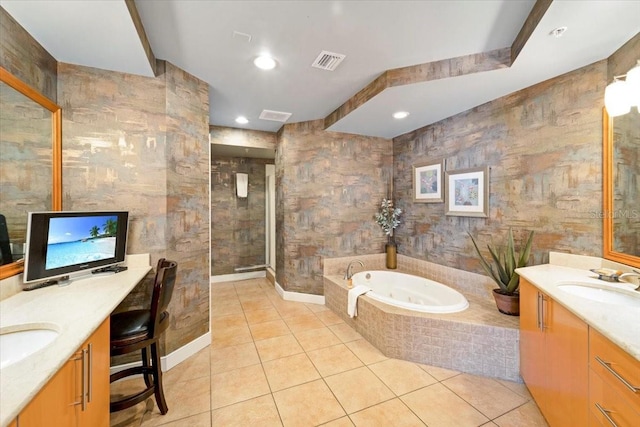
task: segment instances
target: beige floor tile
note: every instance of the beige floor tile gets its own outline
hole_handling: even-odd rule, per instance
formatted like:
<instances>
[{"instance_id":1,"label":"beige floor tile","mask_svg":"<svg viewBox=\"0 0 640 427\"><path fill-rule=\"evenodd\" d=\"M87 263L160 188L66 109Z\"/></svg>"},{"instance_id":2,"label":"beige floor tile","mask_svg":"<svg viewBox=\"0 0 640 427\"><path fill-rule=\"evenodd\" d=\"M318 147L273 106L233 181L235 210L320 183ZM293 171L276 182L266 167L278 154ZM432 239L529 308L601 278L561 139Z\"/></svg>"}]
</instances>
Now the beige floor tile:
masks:
<instances>
[{"instance_id":1,"label":"beige floor tile","mask_svg":"<svg viewBox=\"0 0 640 427\"><path fill-rule=\"evenodd\" d=\"M323 304L305 303L305 306L311 311L317 314L317 313L329 311L331 310Z\"/></svg>"},{"instance_id":2,"label":"beige floor tile","mask_svg":"<svg viewBox=\"0 0 640 427\"><path fill-rule=\"evenodd\" d=\"M438 381L415 364L407 361L395 359L387 359L387 360L374 364L368 366L395 394L399 396L435 383Z\"/></svg>"},{"instance_id":3,"label":"beige floor tile","mask_svg":"<svg viewBox=\"0 0 640 427\"><path fill-rule=\"evenodd\" d=\"M347 415L346 416L335 420L334 420L324 424L321 424L322 427L354 427L354 425Z\"/></svg>"},{"instance_id":4,"label":"beige floor tile","mask_svg":"<svg viewBox=\"0 0 640 427\"><path fill-rule=\"evenodd\" d=\"M366 367L362 367L325 378L325 380L336 397L348 414L361 410L367 407L372 406L395 397L392 391L388 388Z\"/></svg>"},{"instance_id":5,"label":"beige floor tile","mask_svg":"<svg viewBox=\"0 0 640 427\"><path fill-rule=\"evenodd\" d=\"M211 415L212 427L246 427L250 426L267 427L277 427L282 425L273 397L269 394L212 411Z\"/></svg>"},{"instance_id":6,"label":"beige floor tile","mask_svg":"<svg viewBox=\"0 0 640 427\"><path fill-rule=\"evenodd\" d=\"M342 343L339 339L332 331L325 327L325 328L316 329L295 333L294 335L305 351L311 351L317 349L336 345Z\"/></svg>"},{"instance_id":7,"label":"beige floor tile","mask_svg":"<svg viewBox=\"0 0 640 427\"><path fill-rule=\"evenodd\" d=\"M185 381L201 377L210 375L210 347L206 347L187 359L163 374L163 383L166 387L175 382Z\"/></svg>"},{"instance_id":8,"label":"beige floor tile","mask_svg":"<svg viewBox=\"0 0 640 427\"><path fill-rule=\"evenodd\" d=\"M460 374L460 372L430 365L418 364L423 369L428 373L439 381L442 381L446 379Z\"/></svg>"},{"instance_id":9,"label":"beige floor tile","mask_svg":"<svg viewBox=\"0 0 640 427\"><path fill-rule=\"evenodd\" d=\"M211 316L222 316L240 313L242 313L242 307L240 303L236 297L236 301L224 303L219 303L221 304L214 303L211 308Z\"/></svg>"},{"instance_id":10,"label":"beige floor tile","mask_svg":"<svg viewBox=\"0 0 640 427\"><path fill-rule=\"evenodd\" d=\"M164 427L182 427L186 426L191 427L212 427L211 412L207 411L200 414L195 415L167 423L161 425Z\"/></svg>"},{"instance_id":11,"label":"beige floor tile","mask_svg":"<svg viewBox=\"0 0 640 427\"><path fill-rule=\"evenodd\" d=\"M217 374L211 376L211 409L217 409L229 405L237 403L268 394L270 390L261 364L238 369Z\"/></svg>"},{"instance_id":12,"label":"beige floor tile","mask_svg":"<svg viewBox=\"0 0 640 427\"><path fill-rule=\"evenodd\" d=\"M290 334L291 332L283 320L275 320L271 321L249 325L254 340L257 341Z\"/></svg>"},{"instance_id":13,"label":"beige floor tile","mask_svg":"<svg viewBox=\"0 0 640 427\"><path fill-rule=\"evenodd\" d=\"M272 391L273 392L294 386L315 380L321 378L320 375L305 353L295 355L264 362L263 368Z\"/></svg>"},{"instance_id":14,"label":"beige floor tile","mask_svg":"<svg viewBox=\"0 0 640 427\"><path fill-rule=\"evenodd\" d=\"M377 348L364 339L353 341L346 343L346 346L366 365L379 362L388 359Z\"/></svg>"},{"instance_id":15,"label":"beige floor tile","mask_svg":"<svg viewBox=\"0 0 640 427\"><path fill-rule=\"evenodd\" d=\"M256 341L255 345L258 351L260 359L264 362L271 360L296 354L303 353L304 351L296 339L292 334L291 334L264 340Z\"/></svg>"},{"instance_id":16,"label":"beige floor tile","mask_svg":"<svg viewBox=\"0 0 640 427\"><path fill-rule=\"evenodd\" d=\"M400 398L420 419L430 427L476 427L489 421L486 417L451 391L439 383L437 383L405 395Z\"/></svg>"},{"instance_id":17,"label":"beige floor tile","mask_svg":"<svg viewBox=\"0 0 640 427\"><path fill-rule=\"evenodd\" d=\"M285 322L289 328L293 333L314 329L324 328L325 324L321 322L315 314L310 312L305 314L297 316L285 318Z\"/></svg>"},{"instance_id":18,"label":"beige floor tile","mask_svg":"<svg viewBox=\"0 0 640 427\"><path fill-rule=\"evenodd\" d=\"M525 404L494 420L494 423L501 427L547 427L548 425L533 401L530 401Z\"/></svg>"},{"instance_id":19,"label":"beige floor tile","mask_svg":"<svg viewBox=\"0 0 640 427\"><path fill-rule=\"evenodd\" d=\"M447 387L483 414L489 419L493 419L508 412L513 409L518 407L525 403L527 399L515 393L511 390L507 388L494 379L467 374L461 374L441 382Z\"/></svg>"},{"instance_id":20,"label":"beige floor tile","mask_svg":"<svg viewBox=\"0 0 640 427\"><path fill-rule=\"evenodd\" d=\"M130 408L110 414L110 427L137 427L141 425L144 414L148 411L152 411L155 404L155 400L151 398ZM128 395L139 392L145 387L142 378L131 378L115 382L110 384L110 395L112 400L116 400Z\"/></svg>"},{"instance_id":21,"label":"beige floor tile","mask_svg":"<svg viewBox=\"0 0 640 427\"><path fill-rule=\"evenodd\" d=\"M498 427L496 426L498 425L493 422L489 422L485 424L483 424L479 427Z\"/></svg>"},{"instance_id":22,"label":"beige floor tile","mask_svg":"<svg viewBox=\"0 0 640 427\"><path fill-rule=\"evenodd\" d=\"M166 415L161 415L156 404L154 405L152 411L146 412L143 418L142 426L156 426L183 419L188 417L206 412L208 415L210 410L211 395L210 386L211 382L209 377L201 377L196 379L172 384L165 388L165 396L169 410Z\"/></svg>"},{"instance_id":23,"label":"beige floor tile","mask_svg":"<svg viewBox=\"0 0 640 427\"><path fill-rule=\"evenodd\" d=\"M245 311L246 320L250 325L253 324L268 322L269 321L280 320L280 316L276 309L272 306L264 309L254 310Z\"/></svg>"},{"instance_id":24,"label":"beige floor tile","mask_svg":"<svg viewBox=\"0 0 640 427\"><path fill-rule=\"evenodd\" d=\"M318 380L277 392L273 394L277 406L282 420L285 427L292 427L299 426L303 427L319 425L340 418L346 414L324 381Z\"/></svg>"},{"instance_id":25,"label":"beige floor tile","mask_svg":"<svg viewBox=\"0 0 640 427\"><path fill-rule=\"evenodd\" d=\"M335 324L328 326L341 341L345 343L358 340L364 338L360 334L356 332L353 328L345 323L338 323L340 324Z\"/></svg>"},{"instance_id":26,"label":"beige floor tile","mask_svg":"<svg viewBox=\"0 0 640 427\"><path fill-rule=\"evenodd\" d=\"M290 301L286 301L282 300L279 301L272 299L271 300L273 304L283 318L292 317L306 314L311 312L304 304Z\"/></svg>"},{"instance_id":27,"label":"beige floor tile","mask_svg":"<svg viewBox=\"0 0 640 427\"><path fill-rule=\"evenodd\" d=\"M248 326L245 325L241 326L236 326L212 330L212 341L211 348L213 349L237 345L252 342L253 340Z\"/></svg>"},{"instance_id":28,"label":"beige floor tile","mask_svg":"<svg viewBox=\"0 0 640 427\"><path fill-rule=\"evenodd\" d=\"M359 367L364 365L343 343L338 345L324 348L308 352L307 354L319 372L324 377L332 375Z\"/></svg>"},{"instance_id":29,"label":"beige floor tile","mask_svg":"<svg viewBox=\"0 0 640 427\"><path fill-rule=\"evenodd\" d=\"M316 313L317 317L327 326L332 325L339 324L344 322L341 318L331 311L327 309L328 310L317 312Z\"/></svg>"},{"instance_id":30,"label":"beige floor tile","mask_svg":"<svg viewBox=\"0 0 640 427\"><path fill-rule=\"evenodd\" d=\"M521 383L517 383L512 381L500 380L496 380L501 384L523 397L529 400L533 399L530 393L525 384Z\"/></svg>"},{"instance_id":31,"label":"beige floor tile","mask_svg":"<svg viewBox=\"0 0 640 427\"><path fill-rule=\"evenodd\" d=\"M401 427L416 427L425 425L403 402L396 398L379 404L356 413L349 415L356 427L386 426Z\"/></svg>"},{"instance_id":32,"label":"beige floor tile","mask_svg":"<svg viewBox=\"0 0 640 427\"><path fill-rule=\"evenodd\" d=\"M211 366L211 374L215 374L240 368L261 363L258 354L253 342L249 343L214 349L211 350L210 360Z\"/></svg>"},{"instance_id":33,"label":"beige floor tile","mask_svg":"<svg viewBox=\"0 0 640 427\"><path fill-rule=\"evenodd\" d=\"M260 310L264 309L273 308L271 301L265 296L261 296L260 298L253 299L251 300L241 301L242 308L245 312L247 311Z\"/></svg>"},{"instance_id":34,"label":"beige floor tile","mask_svg":"<svg viewBox=\"0 0 640 427\"><path fill-rule=\"evenodd\" d=\"M247 324L244 313L239 312L237 313L228 315L220 316L213 316L211 322L212 326L212 330L224 329L225 328L239 326L246 326Z\"/></svg>"}]
</instances>

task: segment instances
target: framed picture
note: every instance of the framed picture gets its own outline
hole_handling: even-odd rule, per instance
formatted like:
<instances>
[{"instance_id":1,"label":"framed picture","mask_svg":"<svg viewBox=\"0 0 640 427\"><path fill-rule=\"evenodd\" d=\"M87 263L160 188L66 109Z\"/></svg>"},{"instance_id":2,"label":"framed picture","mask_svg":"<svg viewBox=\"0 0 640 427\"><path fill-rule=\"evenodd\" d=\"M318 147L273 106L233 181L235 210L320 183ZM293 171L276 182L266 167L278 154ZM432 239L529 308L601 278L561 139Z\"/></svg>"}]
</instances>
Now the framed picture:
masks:
<instances>
[{"instance_id":1,"label":"framed picture","mask_svg":"<svg viewBox=\"0 0 640 427\"><path fill-rule=\"evenodd\" d=\"M444 163L441 159L438 163L432 163L434 162L413 165L413 201L419 203L438 203L444 201L444 196L442 176L444 167Z\"/></svg>"},{"instance_id":2,"label":"framed picture","mask_svg":"<svg viewBox=\"0 0 640 427\"><path fill-rule=\"evenodd\" d=\"M445 191L446 197L446 215L455 216L484 217L488 217L488 168L473 168L461 170L446 171L446 187Z\"/></svg>"}]
</instances>

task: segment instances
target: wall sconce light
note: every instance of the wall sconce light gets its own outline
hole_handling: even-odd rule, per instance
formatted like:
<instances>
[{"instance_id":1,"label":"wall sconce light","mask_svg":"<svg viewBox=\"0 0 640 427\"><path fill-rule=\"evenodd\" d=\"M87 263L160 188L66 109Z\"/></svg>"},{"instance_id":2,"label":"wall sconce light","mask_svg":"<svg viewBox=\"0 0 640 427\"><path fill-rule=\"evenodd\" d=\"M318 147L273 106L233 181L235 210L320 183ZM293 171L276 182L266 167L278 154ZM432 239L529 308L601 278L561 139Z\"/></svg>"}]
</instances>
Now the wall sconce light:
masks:
<instances>
[{"instance_id":1,"label":"wall sconce light","mask_svg":"<svg viewBox=\"0 0 640 427\"><path fill-rule=\"evenodd\" d=\"M614 77L614 81L607 86L605 90L605 106L609 115L614 117L626 114L630 112L631 107L635 106L640 113L640 60L638 60L636 65L627 72L627 74Z\"/></svg>"}]
</instances>

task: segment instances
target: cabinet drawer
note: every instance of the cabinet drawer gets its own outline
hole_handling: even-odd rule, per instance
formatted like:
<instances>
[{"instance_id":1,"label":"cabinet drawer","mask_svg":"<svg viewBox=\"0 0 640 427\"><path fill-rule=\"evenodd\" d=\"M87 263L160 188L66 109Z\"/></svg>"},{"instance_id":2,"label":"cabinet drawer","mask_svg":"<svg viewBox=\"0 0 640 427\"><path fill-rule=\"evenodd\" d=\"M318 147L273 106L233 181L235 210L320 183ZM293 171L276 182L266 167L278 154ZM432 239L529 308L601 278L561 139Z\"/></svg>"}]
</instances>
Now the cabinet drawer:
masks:
<instances>
[{"instance_id":1,"label":"cabinet drawer","mask_svg":"<svg viewBox=\"0 0 640 427\"><path fill-rule=\"evenodd\" d=\"M634 427L640 425L640 413L636 412L627 399L621 397L619 393L607 382L602 379L599 374L590 368L589 379L589 406L591 414L592 425L598 425L592 420L597 420L603 426Z\"/></svg>"},{"instance_id":2,"label":"cabinet drawer","mask_svg":"<svg viewBox=\"0 0 640 427\"><path fill-rule=\"evenodd\" d=\"M633 391L632 388L640 387L640 362L624 351L592 328L589 329L589 362L591 369L598 373L600 377L610 384L621 395L628 399L635 411L640 412L640 390Z\"/></svg>"}]
</instances>

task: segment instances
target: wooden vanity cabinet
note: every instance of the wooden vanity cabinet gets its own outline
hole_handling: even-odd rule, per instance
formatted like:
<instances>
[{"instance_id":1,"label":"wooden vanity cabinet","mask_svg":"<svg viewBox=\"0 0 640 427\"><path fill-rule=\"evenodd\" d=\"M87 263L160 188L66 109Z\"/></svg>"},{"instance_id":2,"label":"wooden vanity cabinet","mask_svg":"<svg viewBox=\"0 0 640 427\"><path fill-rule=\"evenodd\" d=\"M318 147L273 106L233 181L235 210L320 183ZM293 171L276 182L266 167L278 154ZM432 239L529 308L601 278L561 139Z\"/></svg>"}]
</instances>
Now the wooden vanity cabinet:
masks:
<instances>
[{"instance_id":1,"label":"wooden vanity cabinet","mask_svg":"<svg viewBox=\"0 0 640 427\"><path fill-rule=\"evenodd\" d=\"M106 319L96 331L64 365L23 410L19 415L17 421L19 427L39 427L43 426L70 427L107 427L109 423L109 368L110 364L109 355L109 319Z\"/></svg>"},{"instance_id":2,"label":"wooden vanity cabinet","mask_svg":"<svg viewBox=\"0 0 640 427\"><path fill-rule=\"evenodd\" d=\"M544 416L551 427L575 425L584 426L588 425L588 326L581 320L521 277L520 288L520 364L521 375Z\"/></svg>"},{"instance_id":3,"label":"wooden vanity cabinet","mask_svg":"<svg viewBox=\"0 0 640 427\"><path fill-rule=\"evenodd\" d=\"M591 328L589 334L590 345L589 350L589 406L591 414L591 426L606 426L614 424L618 426L640 426L640 362L638 361L598 332Z\"/></svg>"}]
</instances>

